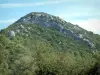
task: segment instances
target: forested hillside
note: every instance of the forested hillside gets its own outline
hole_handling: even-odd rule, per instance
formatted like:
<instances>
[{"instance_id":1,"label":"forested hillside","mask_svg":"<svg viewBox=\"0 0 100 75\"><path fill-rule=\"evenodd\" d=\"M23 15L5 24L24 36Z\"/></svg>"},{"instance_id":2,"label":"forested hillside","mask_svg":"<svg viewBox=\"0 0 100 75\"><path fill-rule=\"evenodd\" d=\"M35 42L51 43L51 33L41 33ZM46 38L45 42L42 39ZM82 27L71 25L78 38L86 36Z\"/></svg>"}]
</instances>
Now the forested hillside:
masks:
<instances>
[{"instance_id":1,"label":"forested hillside","mask_svg":"<svg viewBox=\"0 0 100 75\"><path fill-rule=\"evenodd\" d=\"M100 75L100 35L96 34L95 34L92 32L87 31L76 25L74 25L68 22L64 21L58 17L47 14L42 12L43 13L33 12L35 13L31 13L23 17L13 24L11 25L7 28L0 31L0 75ZM13 30L14 36L9 35L9 32Z\"/></svg>"}]
</instances>

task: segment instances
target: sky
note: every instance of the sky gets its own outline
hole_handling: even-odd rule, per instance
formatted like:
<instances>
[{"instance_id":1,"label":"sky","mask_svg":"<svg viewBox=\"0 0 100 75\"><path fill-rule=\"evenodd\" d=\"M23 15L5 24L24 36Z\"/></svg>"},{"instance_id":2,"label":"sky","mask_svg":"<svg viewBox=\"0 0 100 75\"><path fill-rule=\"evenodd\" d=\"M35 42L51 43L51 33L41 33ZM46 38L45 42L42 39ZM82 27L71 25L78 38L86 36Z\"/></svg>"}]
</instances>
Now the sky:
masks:
<instances>
[{"instance_id":1,"label":"sky","mask_svg":"<svg viewBox=\"0 0 100 75\"><path fill-rule=\"evenodd\" d=\"M16 21L20 18L31 12L43 12L57 16L58 16L62 19L68 21L66 22L71 22L72 24L76 24L85 29L89 31L91 31L97 34L100 34L100 0L0 0L0 29L6 28L7 27Z\"/></svg>"}]
</instances>

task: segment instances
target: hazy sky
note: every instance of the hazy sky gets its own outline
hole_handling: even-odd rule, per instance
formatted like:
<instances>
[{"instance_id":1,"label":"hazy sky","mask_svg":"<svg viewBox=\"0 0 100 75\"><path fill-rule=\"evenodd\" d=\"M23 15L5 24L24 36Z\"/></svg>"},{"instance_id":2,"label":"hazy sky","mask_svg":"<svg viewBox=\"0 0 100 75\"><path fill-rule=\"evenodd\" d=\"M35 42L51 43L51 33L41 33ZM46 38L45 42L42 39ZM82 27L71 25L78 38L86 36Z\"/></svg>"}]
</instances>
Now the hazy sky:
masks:
<instances>
[{"instance_id":1,"label":"hazy sky","mask_svg":"<svg viewBox=\"0 0 100 75\"><path fill-rule=\"evenodd\" d=\"M31 12L43 12L48 13L53 15L58 16L63 19L74 24L78 24L81 27L90 31L94 31L92 32L100 34L100 0L0 0L0 29L4 28L11 24L17 20L21 17Z\"/></svg>"}]
</instances>

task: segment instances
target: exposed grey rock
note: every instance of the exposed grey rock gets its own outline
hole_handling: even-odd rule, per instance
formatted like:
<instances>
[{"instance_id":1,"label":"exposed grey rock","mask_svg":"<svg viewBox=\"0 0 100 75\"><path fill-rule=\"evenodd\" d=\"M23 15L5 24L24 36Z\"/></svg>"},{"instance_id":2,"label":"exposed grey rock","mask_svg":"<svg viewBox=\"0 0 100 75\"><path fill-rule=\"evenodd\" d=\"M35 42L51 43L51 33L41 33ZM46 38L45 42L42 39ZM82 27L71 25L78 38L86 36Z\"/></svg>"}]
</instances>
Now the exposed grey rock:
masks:
<instances>
[{"instance_id":1,"label":"exposed grey rock","mask_svg":"<svg viewBox=\"0 0 100 75\"><path fill-rule=\"evenodd\" d=\"M55 18L54 16L43 13L33 13L31 14L27 17L22 18L21 17L20 22L24 23L23 22L27 23L38 24L42 26L44 26L56 28L60 30L60 27L61 23L60 22L58 23L59 22L53 20L56 20L56 16ZM23 28L22 24L21 27L22 28Z\"/></svg>"},{"instance_id":2,"label":"exposed grey rock","mask_svg":"<svg viewBox=\"0 0 100 75\"><path fill-rule=\"evenodd\" d=\"M36 16L41 16L41 14L39 13L37 13Z\"/></svg>"},{"instance_id":3,"label":"exposed grey rock","mask_svg":"<svg viewBox=\"0 0 100 75\"><path fill-rule=\"evenodd\" d=\"M15 37L15 33L12 29L12 31L9 31L9 38L12 39Z\"/></svg>"},{"instance_id":4,"label":"exposed grey rock","mask_svg":"<svg viewBox=\"0 0 100 75\"><path fill-rule=\"evenodd\" d=\"M61 44L61 42L58 43Z\"/></svg>"},{"instance_id":5,"label":"exposed grey rock","mask_svg":"<svg viewBox=\"0 0 100 75\"><path fill-rule=\"evenodd\" d=\"M20 33L20 30L16 30L17 33Z\"/></svg>"},{"instance_id":6,"label":"exposed grey rock","mask_svg":"<svg viewBox=\"0 0 100 75\"><path fill-rule=\"evenodd\" d=\"M81 30L79 27L75 25L74 28L76 30Z\"/></svg>"},{"instance_id":7,"label":"exposed grey rock","mask_svg":"<svg viewBox=\"0 0 100 75\"><path fill-rule=\"evenodd\" d=\"M60 32L63 32L64 27L60 25Z\"/></svg>"},{"instance_id":8,"label":"exposed grey rock","mask_svg":"<svg viewBox=\"0 0 100 75\"><path fill-rule=\"evenodd\" d=\"M27 33L26 36L29 36Z\"/></svg>"},{"instance_id":9,"label":"exposed grey rock","mask_svg":"<svg viewBox=\"0 0 100 75\"><path fill-rule=\"evenodd\" d=\"M82 40L83 36L82 34L81 34L79 34L79 38L81 38Z\"/></svg>"},{"instance_id":10,"label":"exposed grey rock","mask_svg":"<svg viewBox=\"0 0 100 75\"><path fill-rule=\"evenodd\" d=\"M85 39L83 39L85 43L87 43L90 48L94 48L95 47L93 43L87 39L83 38Z\"/></svg>"},{"instance_id":11,"label":"exposed grey rock","mask_svg":"<svg viewBox=\"0 0 100 75\"><path fill-rule=\"evenodd\" d=\"M32 27L28 27L29 31L31 28Z\"/></svg>"},{"instance_id":12,"label":"exposed grey rock","mask_svg":"<svg viewBox=\"0 0 100 75\"><path fill-rule=\"evenodd\" d=\"M23 30L24 28L24 26L22 25L20 25Z\"/></svg>"},{"instance_id":13,"label":"exposed grey rock","mask_svg":"<svg viewBox=\"0 0 100 75\"><path fill-rule=\"evenodd\" d=\"M81 34L79 34L79 36L74 33L74 32L68 29L64 29L63 27L62 31L64 34L69 35L73 37L74 37L75 40L82 40L86 43L87 43L90 48L94 48L95 47L93 43L87 39L83 39L83 35Z\"/></svg>"},{"instance_id":14,"label":"exposed grey rock","mask_svg":"<svg viewBox=\"0 0 100 75\"><path fill-rule=\"evenodd\" d=\"M75 33L71 30L69 31L72 31L70 32L74 34Z\"/></svg>"},{"instance_id":15,"label":"exposed grey rock","mask_svg":"<svg viewBox=\"0 0 100 75\"><path fill-rule=\"evenodd\" d=\"M27 31L29 30L25 29L24 28L25 32L29 32Z\"/></svg>"},{"instance_id":16,"label":"exposed grey rock","mask_svg":"<svg viewBox=\"0 0 100 75\"><path fill-rule=\"evenodd\" d=\"M51 16L50 17L53 21L53 17Z\"/></svg>"}]
</instances>

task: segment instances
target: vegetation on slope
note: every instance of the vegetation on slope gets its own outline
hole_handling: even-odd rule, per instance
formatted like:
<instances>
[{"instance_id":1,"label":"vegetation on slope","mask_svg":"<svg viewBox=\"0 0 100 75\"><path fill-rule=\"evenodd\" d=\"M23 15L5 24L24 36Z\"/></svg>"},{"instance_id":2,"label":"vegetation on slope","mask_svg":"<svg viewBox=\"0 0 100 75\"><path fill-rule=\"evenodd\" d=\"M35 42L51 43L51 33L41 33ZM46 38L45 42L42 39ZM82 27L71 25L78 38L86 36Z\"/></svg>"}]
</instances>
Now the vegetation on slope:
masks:
<instances>
[{"instance_id":1,"label":"vegetation on slope","mask_svg":"<svg viewBox=\"0 0 100 75\"><path fill-rule=\"evenodd\" d=\"M1 31L0 36L0 75L99 75L100 73L99 71L100 67L100 63L99 58L100 60L100 54L99 49L99 47L97 52L97 49L92 50L86 45L80 41L75 40L69 36L65 36L65 35L60 33L56 30L52 28L40 27L42 26L36 25L26 24L25 26L27 29L30 25L32 29L27 32L26 34L25 30L20 29L20 33L16 33L16 37L12 40L10 40L7 34L8 34L8 31L13 29L16 28L11 26L6 29ZM97 35L97 37L95 35L95 39L96 38L100 39ZM24 33L22 36L22 32ZM12 26L17 26L15 25L14 25ZM25 35L28 34L28 36ZM99 41L98 44L100 44Z\"/></svg>"}]
</instances>

